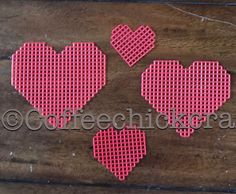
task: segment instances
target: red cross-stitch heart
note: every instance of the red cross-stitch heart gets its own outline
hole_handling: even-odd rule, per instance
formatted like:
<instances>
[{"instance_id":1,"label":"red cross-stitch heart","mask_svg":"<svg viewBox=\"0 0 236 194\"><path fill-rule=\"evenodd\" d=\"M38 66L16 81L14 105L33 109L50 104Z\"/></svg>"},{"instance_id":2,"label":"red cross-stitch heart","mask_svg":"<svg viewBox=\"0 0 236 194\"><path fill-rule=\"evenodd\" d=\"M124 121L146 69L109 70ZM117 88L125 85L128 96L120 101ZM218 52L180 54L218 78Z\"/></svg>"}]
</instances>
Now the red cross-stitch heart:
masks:
<instances>
[{"instance_id":1,"label":"red cross-stitch heart","mask_svg":"<svg viewBox=\"0 0 236 194\"><path fill-rule=\"evenodd\" d=\"M45 116L51 115L55 115L57 119L50 117L49 122L54 126L62 127L70 118L71 114L66 117L61 117L66 109L74 112L80 109L97 94L100 89L105 85L106 75L106 56L96 47L94 43L84 42L85 43L80 42L74 43L70 46L66 46L64 50L60 53L56 53L54 49L43 42L34 42L30 43L26 43L12 55L12 76L11 83L19 93L23 96L37 109Z\"/></svg>"},{"instance_id":2,"label":"red cross-stitch heart","mask_svg":"<svg viewBox=\"0 0 236 194\"><path fill-rule=\"evenodd\" d=\"M190 67L185 69L180 63L179 61L173 60L155 60L142 74L142 95L153 107L158 112L165 113L168 117L168 121L172 126L176 127L176 131L183 137L189 137L194 132L194 128L199 126L199 124L205 121L206 117L204 114L214 113L226 100L230 98L230 76L217 61L194 61ZM187 114L181 120L186 127L186 130L180 127L179 123L173 123L173 114L176 116L180 114ZM191 116L196 113L202 116L202 118L193 117L192 124L190 121Z\"/></svg>"},{"instance_id":3,"label":"red cross-stitch heart","mask_svg":"<svg viewBox=\"0 0 236 194\"><path fill-rule=\"evenodd\" d=\"M110 129L104 131L100 130L93 139L93 143L94 157L120 180L124 180L132 170L146 154L146 140L145 133L138 129L127 129L125 128L120 131L117 131L112 128L108 128Z\"/></svg>"},{"instance_id":4,"label":"red cross-stitch heart","mask_svg":"<svg viewBox=\"0 0 236 194\"><path fill-rule=\"evenodd\" d=\"M135 64L143 57L154 48L155 38L155 34L149 26L141 26L134 32L131 30L129 26L125 25L119 25L112 30L111 38L110 42L113 47L119 54L127 64L131 67Z\"/></svg>"}]
</instances>

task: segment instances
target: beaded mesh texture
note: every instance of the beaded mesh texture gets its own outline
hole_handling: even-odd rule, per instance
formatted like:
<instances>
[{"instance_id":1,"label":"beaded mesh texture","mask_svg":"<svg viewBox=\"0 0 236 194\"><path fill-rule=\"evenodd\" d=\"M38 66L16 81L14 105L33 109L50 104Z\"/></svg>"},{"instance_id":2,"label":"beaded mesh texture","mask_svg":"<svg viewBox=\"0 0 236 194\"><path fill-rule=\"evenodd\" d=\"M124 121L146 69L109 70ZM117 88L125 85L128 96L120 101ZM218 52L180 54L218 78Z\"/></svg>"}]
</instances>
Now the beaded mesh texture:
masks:
<instances>
[{"instance_id":1,"label":"beaded mesh texture","mask_svg":"<svg viewBox=\"0 0 236 194\"><path fill-rule=\"evenodd\" d=\"M55 118L51 116L48 120L51 125L61 128L71 119L71 112L65 117L61 117L67 109L74 112L81 108L96 95L106 83L106 56L92 42L75 42L70 46L66 46L64 50L58 53L50 46L43 42L31 42L25 44L12 55L12 62L11 83L20 94L26 98L33 107L40 111L42 115L46 116L51 115L55 115Z\"/></svg>"},{"instance_id":2,"label":"beaded mesh texture","mask_svg":"<svg viewBox=\"0 0 236 194\"><path fill-rule=\"evenodd\" d=\"M154 48L155 44L155 34L153 30L148 26L144 26L142 25L134 32L131 30L129 26L120 24L112 30L112 32L110 42L113 47L128 65L131 67L134 65L142 58Z\"/></svg>"},{"instance_id":3,"label":"beaded mesh texture","mask_svg":"<svg viewBox=\"0 0 236 194\"><path fill-rule=\"evenodd\" d=\"M125 128L120 131L114 130L112 127L107 130L100 130L93 139L93 145L94 157L121 181L125 180L125 179L132 170L146 154L146 140L145 133L140 130L135 128L133 129L129 129Z\"/></svg>"},{"instance_id":4,"label":"beaded mesh texture","mask_svg":"<svg viewBox=\"0 0 236 194\"><path fill-rule=\"evenodd\" d=\"M206 116L203 114L213 113L230 98L230 76L226 71L219 63L218 61L196 61L188 68L184 68L180 62L176 60L156 60L142 73L141 94L153 107L158 112L163 113L168 116L168 123L172 126L176 128L176 132L180 134L181 137L189 137L194 132L194 128L198 127L202 122L206 121ZM180 124L173 122L173 115L177 116L180 114L187 114L180 120L184 125L185 129L181 128ZM193 117L191 122L190 117L194 112L202 116L202 118Z\"/></svg>"}]
</instances>

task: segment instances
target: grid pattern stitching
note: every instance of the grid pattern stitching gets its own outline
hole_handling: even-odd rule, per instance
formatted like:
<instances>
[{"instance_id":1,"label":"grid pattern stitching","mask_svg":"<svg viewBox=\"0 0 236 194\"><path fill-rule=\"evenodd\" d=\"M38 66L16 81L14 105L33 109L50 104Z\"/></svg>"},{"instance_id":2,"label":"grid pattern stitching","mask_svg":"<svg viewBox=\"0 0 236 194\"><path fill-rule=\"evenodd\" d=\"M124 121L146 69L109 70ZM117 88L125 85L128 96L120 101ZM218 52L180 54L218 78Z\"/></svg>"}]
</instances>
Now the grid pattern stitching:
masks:
<instances>
[{"instance_id":1,"label":"grid pattern stitching","mask_svg":"<svg viewBox=\"0 0 236 194\"><path fill-rule=\"evenodd\" d=\"M138 129L122 129L121 131L117 131L112 128L108 128L110 129L104 131L100 130L93 139L93 143L94 157L121 181L125 180L125 179L132 170L146 154L146 140L145 133Z\"/></svg>"},{"instance_id":2,"label":"grid pattern stitching","mask_svg":"<svg viewBox=\"0 0 236 194\"><path fill-rule=\"evenodd\" d=\"M178 123L175 127L177 132L183 137L189 137L194 132L193 128L198 126L200 122L204 122L206 118L205 114L215 112L226 100L230 98L230 76L217 61L195 61L189 68L185 68L176 60L155 60L142 74L142 79L141 94L153 107L158 112L167 114L169 124L173 125L172 116L174 108L175 110L175 115L186 114L181 121L188 129L182 129ZM203 118L199 121L197 117L194 117L190 126L189 120L190 116L195 113L200 114Z\"/></svg>"},{"instance_id":3,"label":"grid pattern stitching","mask_svg":"<svg viewBox=\"0 0 236 194\"><path fill-rule=\"evenodd\" d=\"M60 117L66 109L70 109L72 112L82 108L105 84L106 80L106 56L96 47L94 43L88 42L75 42L70 46L66 46L64 50L60 53L56 53L54 49L43 42L29 42L31 43L26 43L12 55L12 68L11 83L19 93L27 99L31 105L40 111L45 116L53 114L57 117L57 119L50 117L48 122L54 126L63 127L64 124L70 120L70 116L66 117Z\"/></svg>"},{"instance_id":4,"label":"grid pattern stitching","mask_svg":"<svg viewBox=\"0 0 236 194\"><path fill-rule=\"evenodd\" d=\"M134 32L131 30L129 26L125 25L119 25L112 30L111 40L111 44L113 47L119 54L127 64L131 67L135 64L149 52L154 48L155 38L155 34L152 29L148 26L141 26Z\"/></svg>"}]
</instances>

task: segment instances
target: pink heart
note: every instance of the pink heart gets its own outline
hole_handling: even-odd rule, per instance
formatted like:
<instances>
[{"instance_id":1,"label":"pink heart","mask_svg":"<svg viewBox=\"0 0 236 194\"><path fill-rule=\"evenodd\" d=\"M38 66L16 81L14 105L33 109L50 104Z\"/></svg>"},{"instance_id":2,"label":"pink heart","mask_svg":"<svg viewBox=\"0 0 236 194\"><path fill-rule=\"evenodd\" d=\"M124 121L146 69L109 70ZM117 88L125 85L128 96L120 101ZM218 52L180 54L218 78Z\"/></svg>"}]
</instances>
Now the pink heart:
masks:
<instances>
[{"instance_id":1,"label":"pink heart","mask_svg":"<svg viewBox=\"0 0 236 194\"><path fill-rule=\"evenodd\" d=\"M40 111L45 116L55 114L58 120L59 120L58 127L63 127L64 123L70 120L70 116L67 118L60 117L67 108L73 112L80 109L97 94L100 89L105 85L106 77L106 58L102 51L97 48L94 43L87 42L81 43L82 42L72 43L72 46L66 46L64 50L58 53L51 47L46 45L44 42L33 42L31 43L25 43L12 57L12 78L11 83L19 93L29 101L31 105ZM56 119L50 118L49 121L53 126L57 126Z\"/></svg>"},{"instance_id":2,"label":"pink heart","mask_svg":"<svg viewBox=\"0 0 236 194\"><path fill-rule=\"evenodd\" d=\"M143 131L136 129L127 129L125 128L118 132L112 128L108 128L110 129L104 131L100 130L93 139L93 143L94 157L121 181L125 180L125 179L132 170L146 154L146 139L145 134Z\"/></svg>"},{"instance_id":3,"label":"pink heart","mask_svg":"<svg viewBox=\"0 0 236 194\"><path fill-rule=\"evenodd\" d=\"M129 26L125 25L119 25L113 29L110 42L113 47L119 54L127 64L131 67L135 64L143 57L154 48L155 38L155 34L149 26L141 26L134 32L131 30Z\"/></svg>"},{"instance_id":4,"label":"pink heart","mask_svg":"<svg viewBox=\"0 0 236 194\"><path fill-rule=\"evenodd\" d=\"M181 120L188 129L180 129L179 125L176 125L176 131L183 137L189 137L195 130L189 126L197 127L199 123L206 121L204 114L213 113L228 99L230 98L230 76L217 61L195 61L189 68L185 69L179 61L173 60L155 60L142 74L142 95L153 107L157 111L167 115L169 124L172 124L172 119L173 109L175 109L176 115L183 113L187 115ZM197 113L203 117L200 121L195 117L192 123L188 122L190 117L193 113Z\"/></svg>"}]
</instances>

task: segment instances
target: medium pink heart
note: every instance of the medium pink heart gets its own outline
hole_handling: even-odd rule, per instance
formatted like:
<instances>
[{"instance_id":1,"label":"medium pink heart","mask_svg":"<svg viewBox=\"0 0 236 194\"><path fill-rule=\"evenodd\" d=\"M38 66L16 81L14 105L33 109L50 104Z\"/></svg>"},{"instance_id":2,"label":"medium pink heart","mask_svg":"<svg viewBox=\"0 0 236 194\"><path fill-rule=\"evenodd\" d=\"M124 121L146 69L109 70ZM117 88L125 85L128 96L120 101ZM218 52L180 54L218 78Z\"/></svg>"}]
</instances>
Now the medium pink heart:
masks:
<instances>
[{"instance_id":1,"label":"medium pink heart","mask_svg":"<svg viewBox=\"0 0 236 194\"><path fill-rule=\"evenodd\" d=\"M107 130L100 130L93 139L93 145L94 157L121 181L123 181L133 169L146 154L146 140L145 133L138 129L129 129L125 128L120 131L114 130L112 127Z\"/></svg>"},{"instance_id":2,"label":"medium pink heart","mask_svg":"<svg viewBox=\"0 0 236 194\"><path fill-rule=\"evenodd\" d=\"M183 137L189 137L194 132L194 128L206 120L206 116L203 114L213 113L230 98L230 76L217 61L194 61L190 67L185 69L179 61L173 60L155 60L142 74L142 95L153 107L156 111L167 115L169 124L173 125L177 128L176 131ZM172 119L173 109L175 109L175 115L186 114L181 120L188 129L181 129L179 125L175 125ZM190 116L195 113L201 115L202 119L198 120L195 116L191 124L190 122Z\"/></svg>"},{"instance_id":3,"label":"medium pink heart","mask_svg":"<svg viewBox=\"0 0 236 194\"><path fill-rule=\"evenodd\" d=\"M72 43L72 46L66 46L64 50L58 53L51 47L46 45L44 42L34 42L30 43L26 43L12 55L12 76L11 83L19 93L29 101L32 106L39 110L44 116L55 115L57 119L50 117L49 122L54 126L62 127L66 122L70 120L70 115L66 118L61 116L67 108L68 109L73 112L83 108L86 103L92 99L105 84L106 80L106 58L102 51L97 48L94 43L87 42L83 42ZM58 118L58 124L56 121Z\"/></svg>"},{"instance_id":4,"label":"medium pink heart","mask_svg":"<svg viewBox=\"0 0 236 194\"><path fill-rule=\"evenodd\" d=\"M113 47L128 65L131 67L135 64L148 53L154 48L155 38L155 34L152 29L148 26L141 26L134 32L131 30L129 26L125 25L119 25L112 30L111 38L110 42Z\"/></svg>"}]
</instances>

